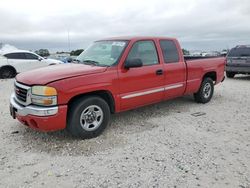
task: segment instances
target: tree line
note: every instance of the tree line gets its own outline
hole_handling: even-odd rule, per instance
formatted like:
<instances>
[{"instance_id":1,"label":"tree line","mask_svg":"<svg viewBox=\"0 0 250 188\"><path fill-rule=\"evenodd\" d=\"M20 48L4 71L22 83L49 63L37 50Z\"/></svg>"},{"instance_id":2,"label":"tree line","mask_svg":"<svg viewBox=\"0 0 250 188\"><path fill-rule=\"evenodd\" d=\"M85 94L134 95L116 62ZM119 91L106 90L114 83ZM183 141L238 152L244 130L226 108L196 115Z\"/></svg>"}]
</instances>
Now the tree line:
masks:
<instances>
[{"instance_id":1,"label":"tree line","mask_svg":"<svg viewBox=\"0 0 250 188\"><path fill-rule=\"evenodd\" d=\"M68 55L73 56L77 56L81 54L84 50L85 49L76 49L78 50L73 50L69 53L69 52L60 51L62 52L56 52L56 54L68 53L70 54ZM50 56L50 53L48 49L38 49L40 50L36 50L35 53L43 57L46 57Z\"/></svg>"}]
</instances>

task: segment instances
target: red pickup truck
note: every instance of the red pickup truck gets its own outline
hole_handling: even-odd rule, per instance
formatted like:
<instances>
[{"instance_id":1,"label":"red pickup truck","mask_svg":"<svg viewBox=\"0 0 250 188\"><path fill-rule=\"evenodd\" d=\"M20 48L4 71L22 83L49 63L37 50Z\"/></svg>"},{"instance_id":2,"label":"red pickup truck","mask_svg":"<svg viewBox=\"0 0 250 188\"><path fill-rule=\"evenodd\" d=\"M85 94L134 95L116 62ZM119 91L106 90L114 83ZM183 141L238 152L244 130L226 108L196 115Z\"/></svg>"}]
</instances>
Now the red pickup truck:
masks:
<instances>
[{"instance_id":1,"label":"red pickup truck","mask_svg":"<svg viewBox=\"0 0 250 188\"><path fill-rule=\"evenodd\" d=\"M110 119L110 114L128 110L170 99L186 95L194 94L194 100L200 103L205 103L209 102L213 95L214 89L214 85L224 81L224 76L225 58L213 58L189 60L185 60L180 46L177 40L172 38L158 37L121 37L101 40L95 42L91 45L81 54L77 58L75 63L65 64L43 68L19 74L16 76L14 93L10 97L10 110L12 117L17 119L24 124L32 128L44 131L53 131L67 128L69 132L76 136L83 138L91 138L99 135L106 127Z\"/></svg>"}]
</instances>

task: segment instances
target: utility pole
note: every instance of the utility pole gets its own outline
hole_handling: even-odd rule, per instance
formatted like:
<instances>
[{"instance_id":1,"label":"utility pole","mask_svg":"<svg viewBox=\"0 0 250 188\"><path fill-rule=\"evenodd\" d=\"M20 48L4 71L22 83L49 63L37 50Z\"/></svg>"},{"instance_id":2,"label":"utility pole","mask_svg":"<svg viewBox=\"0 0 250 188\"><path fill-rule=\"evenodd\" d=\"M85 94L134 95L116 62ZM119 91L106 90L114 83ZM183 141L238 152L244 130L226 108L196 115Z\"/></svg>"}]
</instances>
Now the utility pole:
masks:
<instances>
[{"instance_id":1,"label":"utility pole","mask_svg":"<svg viewBox=\"0 0 250 188\"><path fill-rule=\"evenodd\" d=\"M70 53L70 36L69 29L67 29L68 35L68 49Z\"/></svg>"}]
</instances>

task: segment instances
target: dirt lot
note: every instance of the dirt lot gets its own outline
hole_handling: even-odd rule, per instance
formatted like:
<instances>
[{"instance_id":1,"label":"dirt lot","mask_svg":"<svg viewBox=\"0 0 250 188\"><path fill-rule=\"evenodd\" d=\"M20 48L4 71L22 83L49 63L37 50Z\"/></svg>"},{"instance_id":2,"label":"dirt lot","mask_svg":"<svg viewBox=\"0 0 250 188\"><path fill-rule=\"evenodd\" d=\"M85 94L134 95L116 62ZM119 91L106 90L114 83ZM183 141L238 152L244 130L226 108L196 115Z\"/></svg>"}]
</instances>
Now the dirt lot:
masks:
<instances>
[{"instance_id":1,"label":"dirt lot","mask_svg":"<svg viewBox=\"0 0 250 188\"><path fill-rule=\"evenodd\" d=\"M13 80L0 80L0 116L0 187L136 187L246 187L250 187L250 77L240 76L234 79L226 79L224 83L216 86L214 97L211 102L205 105L195 103L191 96L177 99L119 114L113 115L111 124L101 137L89 140L76 140L64 131L52 133L40 133L29 129L12 119L9 114L9 97L13 87ZM191 114L199 112L206 114L196 117Z\"/></svg>"}]
</instances>

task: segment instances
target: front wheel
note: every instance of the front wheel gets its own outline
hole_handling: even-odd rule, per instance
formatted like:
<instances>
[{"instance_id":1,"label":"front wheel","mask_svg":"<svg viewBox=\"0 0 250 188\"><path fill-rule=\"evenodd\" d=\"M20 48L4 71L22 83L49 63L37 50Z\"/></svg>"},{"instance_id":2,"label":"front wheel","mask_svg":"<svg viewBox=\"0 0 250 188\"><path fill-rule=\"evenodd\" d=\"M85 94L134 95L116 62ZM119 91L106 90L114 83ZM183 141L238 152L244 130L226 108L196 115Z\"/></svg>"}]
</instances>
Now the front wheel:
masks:
<instances>
[{"instance_id":1,"label":"front wheel","mask_svg":"<svg viewBox=\"0 0 250 188\"><path fill-rule=\"evenodd\" d=\"M87 139L95 137L101 134L106 127L109 121L110 117L110 111L109 106L106 101L101 98L97 96L87 96L74 101L70 107L67 122L67 130L73 135L77 137L79 137L83 139Z\"/></svg>"},{"instance_id":2,"label":"front wheel","mask_svg":"<svg viewBox=\"0 0 250 188\"><path fill-rule=\"evenodd\" d=\"M198 92L194 94L194 98L196 102L201 103L206 103L210 101L213 95L214 89L214 84L212 79L210 78L205 78L202 83Z\"/></svg>"}]
</instances>

